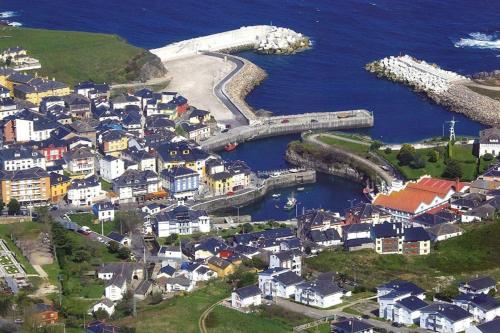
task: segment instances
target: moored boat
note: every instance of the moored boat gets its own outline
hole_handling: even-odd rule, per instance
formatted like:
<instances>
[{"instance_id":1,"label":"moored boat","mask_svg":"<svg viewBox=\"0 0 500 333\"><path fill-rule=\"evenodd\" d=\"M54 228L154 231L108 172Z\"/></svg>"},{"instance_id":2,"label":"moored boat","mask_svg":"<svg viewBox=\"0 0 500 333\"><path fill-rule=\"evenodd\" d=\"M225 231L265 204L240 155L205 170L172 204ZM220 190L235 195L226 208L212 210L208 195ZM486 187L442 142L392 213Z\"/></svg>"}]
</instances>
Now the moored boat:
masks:
<instances>
[{"instance_id":1,"label":"moored boat","mask_svg":"<svg viewBox=\"0 0 500 333\"><path fill-rule=\"evenodd\" d=\"M286 210L290 210L294 208L295 207L297 203L297 199L293 197L289 197L287 203L285 204L283 208Z\"/></svg>"},{"instance_id":2,"label":"moored boat","mask_svg":"<svg viewBox=\"0 0 500 333\"><path fill-rule=\"evenodd\" d=\"M224 149L227 152L233 151L237 148L238 144L237 142L233 142L235 143L230 143L225 146Z\"/></svg>"},{"instance_id":3,"label":"moored boat","mask_svg":"<svg viewBox=\"0 0 500 333\"><path fill-rule=\"evenodd\" d=\"M279 193L274 193L276 194L272 194L272 198L276 199L280 198L281 194Z\"/></svg>"}]
</instances>

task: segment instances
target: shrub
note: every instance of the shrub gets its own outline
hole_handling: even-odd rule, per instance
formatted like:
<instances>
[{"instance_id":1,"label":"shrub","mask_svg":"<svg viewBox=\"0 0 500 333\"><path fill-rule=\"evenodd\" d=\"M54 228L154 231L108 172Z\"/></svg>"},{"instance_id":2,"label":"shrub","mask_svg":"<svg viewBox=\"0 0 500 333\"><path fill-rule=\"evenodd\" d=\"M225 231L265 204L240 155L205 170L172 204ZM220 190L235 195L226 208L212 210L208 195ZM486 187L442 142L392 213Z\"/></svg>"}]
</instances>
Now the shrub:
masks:
<instances>
[{"instance_id":1,"label":"shrub","mask_svg":"<svg viewBox=\"0 0 500 333\"><path fill-rule=\"evenodd\" d=\"M443 175L442 173L443 178L452 179L459 179L462 177L463 173L461 166L458 161L454 160L449 160L444 170Z\"/></svg>"},{"instance_id":2,"label":"shrub","mask_svg":"<svg viewBox=\"0 0 500 333\"><path fill-rule=\"evenodd\" d=\"M413 161L410 162L410 167L414 169L420 169L425 167L426 163L424 159L421 155L417 153L414 158Z\"/></svg>"},{"instance_id":3,"label":"shrub","mask_svg":"<svg viewBox=\"0 0 500 333\"><path fill-rule=\"evenodd\" d=\"M492 161L494 157L492 154L488 153L487 153L483 155L483 160L486 161Z\"/></svg>"},{"instance_id":4,"label":"shrub","mask_svg":"<svg viewBox=\"0 0 500 333\"><path fill-rule=\"evenodd\" d=\"M378 150L382 145L383 144L379 141L373 141L370 146L369 149L369 150L374 151Z\"/></svg>"},{"instance_id":5,"label":"shrub","mask_svg":"<svg viewBox=\"0 0 500 333\"><path fill-rule=\"evenodd\" d=\"M432 150L428 152L428 161L432 163L434 163L438 161L439 157L439 152L436 150Z\"/></svg>"},{"instance_id":6,"label":"shrub","mask_svg":"<svg viewBox=\"0 0 500 333\"><path fill-rule=\"evenodd\" d=\"M397 158L401 165L409 165L414 159L416 154L416 150L415 149L412 145L408 144L403 144L397 156Z\"/></svg>"}]
</instances>

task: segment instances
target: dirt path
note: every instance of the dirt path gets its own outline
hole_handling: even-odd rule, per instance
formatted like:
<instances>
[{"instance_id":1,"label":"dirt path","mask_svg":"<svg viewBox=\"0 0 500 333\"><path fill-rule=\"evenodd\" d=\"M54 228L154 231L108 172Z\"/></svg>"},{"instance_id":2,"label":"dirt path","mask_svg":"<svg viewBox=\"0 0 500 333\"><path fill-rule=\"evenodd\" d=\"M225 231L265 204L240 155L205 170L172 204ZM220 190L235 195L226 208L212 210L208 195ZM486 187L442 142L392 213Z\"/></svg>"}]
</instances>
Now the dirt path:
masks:
<instances>
[{"instance_id":1,"label":"dirt path","mask_svg":"<svg viewBox=\"0 0 500 333\"><path fill-rule=\"evenodd\" d=\"M205 321L208 316L213 309L220 304L226 300L224 299L222 300L221 300L212 305L203 312L199 319L198 323L200 332L203 333L208 333L208 331L206 327Z\"/></svg>"}]
</instances>

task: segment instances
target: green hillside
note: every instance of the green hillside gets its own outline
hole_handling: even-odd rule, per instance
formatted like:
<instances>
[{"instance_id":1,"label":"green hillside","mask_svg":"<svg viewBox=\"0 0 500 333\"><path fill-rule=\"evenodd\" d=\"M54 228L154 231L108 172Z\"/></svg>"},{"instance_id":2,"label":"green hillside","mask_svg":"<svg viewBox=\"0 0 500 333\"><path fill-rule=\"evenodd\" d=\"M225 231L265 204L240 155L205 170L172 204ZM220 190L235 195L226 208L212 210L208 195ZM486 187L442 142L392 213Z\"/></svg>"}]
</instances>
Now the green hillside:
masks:
<instances>
[{"instance_id":1,"label":"green hillside","mask_svg":"<svg viewBox=\"0 0 500 333\"><path fill-rule=\"evenodd\" d=\"M76 32L10 27L1 29L0 36L0 50L15 46L22 46L28 50L28 54L40 60L42 67L37 73L54 77L58 80L71 84L90 79L99 82L107 82L120 83L138 79L140 70L143 64L157 58L146 50L131 45L119 36L114 35L80 32Z\"/></svg>"}]
</instances>

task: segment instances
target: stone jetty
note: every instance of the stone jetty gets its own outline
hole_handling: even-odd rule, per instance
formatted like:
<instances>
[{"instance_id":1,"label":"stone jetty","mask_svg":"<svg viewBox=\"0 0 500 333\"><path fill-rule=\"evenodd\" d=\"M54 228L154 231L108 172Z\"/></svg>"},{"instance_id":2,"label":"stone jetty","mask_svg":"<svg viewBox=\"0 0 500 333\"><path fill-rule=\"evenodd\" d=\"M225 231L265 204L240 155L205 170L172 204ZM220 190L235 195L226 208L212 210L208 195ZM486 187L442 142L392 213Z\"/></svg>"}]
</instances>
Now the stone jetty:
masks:
<instances>
[{"instance_id":1,"label":"stone jetty","mask_svg":"<svg viewBox=\"0 0 500 333\"><path fill-rule=\"evenodd\" d=\"M307 48L310 46L309 38L290 29L266 25L258 25L254 26L248 26L233 30L206 36L191 39L170 44L160 48L149 50L156 55L164 62L187 57L195 55L205 51L214 52L218 52L233 53L246 50L254 50L260 52L271 54L291 54Z\"/></svg>"},{"instance_id":2,"label":"stone jetty","mask_svg":"<svg viewBox=\"0 0 500 333\"><path fill-rule=\"evenodd\" d=\"M448 108L452 111L463 114L472 119L488 125L500 126L500 102L489 97L478 93L468 88L473 82L466 77L453 72L442 69L435 64L431 64L406 55L396 57L392 56L375 61L366 65L365 69L381 77L410 86L416 91L424 93L435 102Z\"/></svg>"}]
</instances>

